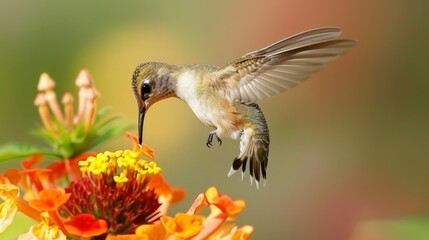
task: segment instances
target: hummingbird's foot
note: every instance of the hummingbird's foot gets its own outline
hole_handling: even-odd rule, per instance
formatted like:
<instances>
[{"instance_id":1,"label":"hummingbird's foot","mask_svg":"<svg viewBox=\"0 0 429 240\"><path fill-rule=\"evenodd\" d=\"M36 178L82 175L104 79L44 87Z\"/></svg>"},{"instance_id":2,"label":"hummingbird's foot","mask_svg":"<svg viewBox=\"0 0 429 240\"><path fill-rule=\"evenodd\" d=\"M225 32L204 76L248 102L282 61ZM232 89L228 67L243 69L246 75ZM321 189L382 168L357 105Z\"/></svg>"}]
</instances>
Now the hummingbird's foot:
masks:
<instances>
[{"instance_id":1,"label":"hummingbird's foot","mask_svg":"<svg viewBox=\"0 0 429 240\"><path fill-rule=\"evenodd\" d=\"M215 136L217 141L219 142L219 147L222 143L222 142L221 138L217 135L215 131L213 131L209 133L208 138L206 144L207 148L208 146L209 148L213 146L212 144L213 138L213 136Z\"/></svg>"}]
</instances>

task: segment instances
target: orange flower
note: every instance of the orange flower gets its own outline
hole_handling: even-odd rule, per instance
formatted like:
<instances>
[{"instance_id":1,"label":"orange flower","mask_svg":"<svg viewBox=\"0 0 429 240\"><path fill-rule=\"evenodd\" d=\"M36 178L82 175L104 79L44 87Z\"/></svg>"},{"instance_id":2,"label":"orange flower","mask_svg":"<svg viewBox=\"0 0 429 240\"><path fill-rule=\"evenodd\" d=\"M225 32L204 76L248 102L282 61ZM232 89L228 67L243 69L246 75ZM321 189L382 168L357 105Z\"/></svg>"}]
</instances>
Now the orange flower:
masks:
<instances>
[{"instance_id":1,"label":"orange flower","mask_svg":"<svg viewBox=\"0 0 429 240\"><path fill-rule=\"evenodd\" d=\"M49 189L48 190L44 190L40 191L39 195L39 199L29 201L29 204L36 209L42 212L45 211L50 212L55 211L61 206L65 203L66 203L70 196L70 194L66 194L59 190Z\"/></svg>"},{"instance_id":2,"label":"orange flower","mask_svg":"<svg viewBox=\"0 0 429 240\"><path fill-rule=\"evenodd\" d=\"M233 201L229 196L221 194L220 195L215 187L211 187L206 191L206 195L205 193L207 199L210 204L215 206L230 218L235 219L238 213L239 213L243 210L245 206L245 202L241 200L237 200ZM212 208L212 211L218 211L214 208Z\"/></svg>"},{"instance_id":3,"label":"orange flower","mask_svg":"<svg viewBox=\"0 0 429 240\"><path fill-rule=\"evenodd\" d=\"M108 227L106 221L101 219L97 219L91 214L82 213L74 216L68 221L64 223L65 226L69 234L73 236L78 236L82 239L89 239L92 237L101 235L107 232Z\"/></svg>"},{"instance_id":4,"label":"orange flower","mask_svg":"<svg viewBox=\"0 0 429 240\"><path fill-rule=\"evenodd\" d=\"M172 234L176 237L186 239L194 236L200 232L203 227L204 216L195 215L190 215L183 213L177 213L174 218L167 216L160 217L162 224L168 233Z\"/></svg>"}]
</instances>

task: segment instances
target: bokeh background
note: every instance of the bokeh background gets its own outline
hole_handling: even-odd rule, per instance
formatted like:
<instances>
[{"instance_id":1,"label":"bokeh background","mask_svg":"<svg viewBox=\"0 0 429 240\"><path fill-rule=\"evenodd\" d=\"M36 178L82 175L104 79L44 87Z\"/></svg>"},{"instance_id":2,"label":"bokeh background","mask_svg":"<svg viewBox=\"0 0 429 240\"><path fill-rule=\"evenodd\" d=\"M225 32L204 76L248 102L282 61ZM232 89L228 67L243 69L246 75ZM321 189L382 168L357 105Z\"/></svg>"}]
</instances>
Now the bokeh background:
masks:
<instances>
[{"instance_id":1,"label":"bokeh background","mask_svg":"<svg viewBox=\"0 0 429 240\"><path fill-rule=\"evenodd\" d=\"M353 50L298 87L261 102L271 133L271 145L267 187L257 190L246 179L241 183L239 174L226 178L232 159L238 154L239 142L226 139L221 147L206 148L205 141L210 128L202 124L181 100L171 99L156 104L148 113L145 124L145 141L156 150L157 159L170 183L187 189L187 198L171 210L186 210L198 193L213 185L235 198L244 199L248 205L239 218L239 223L255 226L254 239L328 239L332 240L391 239L429 239L429 106L428 55L429 29L426 11L429 7L424 1L372 0L353 1L331 0L321 1L311 0L259 1L255 0L221 1L80 1L0 1L0 145L14 141L36 142L28 133L30 129L40 126L37 111L33 105L38 79L42 72L48 72L57 83L56 91L61 96L66 90L76 94L74 79L82 67L89 70L101 95L98 106L110 106L132 124L137 121L136 103L130 87L131 76L136 64L147 61L160 61L179 64L194 63L224 65L244 54L301 31L322 26L337 26L343 28L343 37L356 39L359 43ZM114 150L130 146L128 140L122 137L101 146L100 150Z\"/></svg>"}]
</instances>

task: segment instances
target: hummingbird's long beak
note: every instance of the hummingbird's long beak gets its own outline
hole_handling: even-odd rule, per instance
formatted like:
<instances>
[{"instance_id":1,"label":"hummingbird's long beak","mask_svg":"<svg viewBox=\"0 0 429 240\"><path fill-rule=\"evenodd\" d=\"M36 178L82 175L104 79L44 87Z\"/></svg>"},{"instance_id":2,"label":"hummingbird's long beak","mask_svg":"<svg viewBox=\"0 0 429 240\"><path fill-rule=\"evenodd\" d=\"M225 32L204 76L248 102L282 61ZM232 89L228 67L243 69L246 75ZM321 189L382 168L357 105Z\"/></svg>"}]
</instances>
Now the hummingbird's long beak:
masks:
<instances>
[{"instance_id":1,"label":"hummingbird's long beak","mask_svg":"<svg viewBox=\"0 0 429 240\"><path fill-rule=\"evenodd\" d=\"M146 112L146 108L144 105L143 107L139 114L138 123L139 142L140 148L142 145L143 129L145 113Z\"/></svg>"}]
</instances>

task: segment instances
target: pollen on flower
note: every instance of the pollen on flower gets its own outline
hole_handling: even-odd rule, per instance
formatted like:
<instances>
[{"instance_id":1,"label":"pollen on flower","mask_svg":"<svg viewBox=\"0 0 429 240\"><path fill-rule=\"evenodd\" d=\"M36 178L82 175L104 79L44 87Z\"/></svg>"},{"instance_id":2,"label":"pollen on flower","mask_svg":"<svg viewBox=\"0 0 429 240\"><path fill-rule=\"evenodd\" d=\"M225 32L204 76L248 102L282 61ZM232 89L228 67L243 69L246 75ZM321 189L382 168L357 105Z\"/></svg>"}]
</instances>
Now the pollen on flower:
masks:
<instances>
[{"instance_id":1,"label":"pollen on flower","mask_svg":"<svg viewBox=\"0 0 429 240\"><path fill-rule=\"evenodd\" d=\"M139 174L145 176L143 175L150 174L158 174L161 172L161 168L157 166L158 165L154 162L150 162L143 160L139 160L135 166L134 170Z\"/></svg>"},{"instance_id":2,"label":"pollen on flower","mask_svg":"<svg viewBox=\"0 0 429 240\"><path fill-rule=\"evenodd\" d=\"M104 161L102 160L104 159L99 159L97 155L97 157L94 161L91 162L88 167L87 170L95 175L100 175L98 174L104 173L106 172L109 164Z\"/></svg>"},{"instance_id":3,"label":"pollen on flower","mask_svg":"<svg viewBox=\"0 0 429 240\"><path fill-rule=\"evenodd\" d=\"M123 168L132 168L134 165L136 161L136 159L131 158L127 156L128 157L120 157L117 159L118 167Z\"/></svg>"},{"instance_id":4,"label":"pollen on flower","mask_svg":"<svg viewBox=\"0 0 429 240\"><path fill-rule=\"evenodd\" d=\"M124 183L128 181L128 177L127 179L126 174L127 173L123 172L118 176L114 176L113 178L114 180L117 184L121 184Z\"/></svg>"},{"instance_id":5,"label":"pollen on flower","mask_svg":"<svg viewBox=\"0 0 429 240\"><path fill-rule=\"evenodd\" d=\"M103 153L98 153L96 157L90 157L84 161L80 161L79 164L80 168L83 173L91 173L95 175L106 174L112 177L115 182L120 183L126 182L130 178L135 178L138 180L144 180L145 176L149 175L153 175L161 173L161 169L155 162L151 161L147 161L140 158L142 154L141 152L128 150L117 150L119 151L111 152L107 151Z\"/></svg>"}]
</instances>

